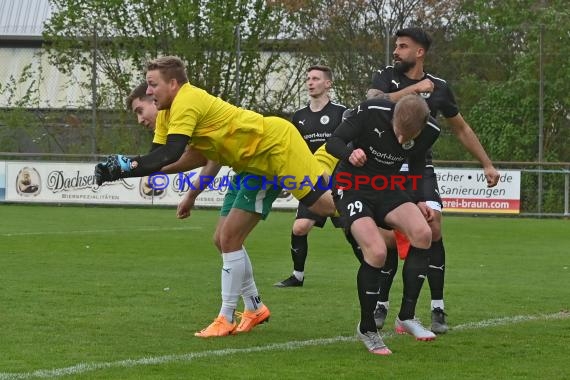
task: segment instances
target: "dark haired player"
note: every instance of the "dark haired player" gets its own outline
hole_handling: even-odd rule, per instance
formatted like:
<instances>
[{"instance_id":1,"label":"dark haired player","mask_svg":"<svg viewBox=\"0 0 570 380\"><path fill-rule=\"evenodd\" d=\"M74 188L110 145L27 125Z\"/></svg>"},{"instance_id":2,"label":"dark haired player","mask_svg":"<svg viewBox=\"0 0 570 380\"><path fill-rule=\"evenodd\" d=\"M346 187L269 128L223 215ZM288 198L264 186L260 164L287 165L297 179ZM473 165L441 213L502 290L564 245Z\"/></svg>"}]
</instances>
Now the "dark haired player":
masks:
<instances>
[{"instance_id":1,"label":"dark haired player","mask_svg":"<svg viewBox=\"0 0 570 380\"><path fill-rule=\"evenodd\" d=\"M332 134L341 121L346 107L331 101L329 93L333 83L333 75L330 67L321 65L315 65L308 68L305 82L310 99L309 104L295 112L292 118L292 124L296 126L311 151L315 153ZM291 237L291 255L293 262L293 272L291 276L275 284L276 287L298 287L303 286L305 265L308 253L308 235L314 226L321 228L325 225L327 218L314 213L301 203L299 203L296 214L296 218L292 228ZM337 229L342 226L339 217L331 217L331 221Z\"/></svg>"},{"instance_id":2,"label":"dark haired player","mask_svg":"<svg viewBox=\"0 0 570 380\"><path fill-rule=\"evenodd\" d=\"M433 40L422 28L407 28L396 31L395 49L393 53L394 65L374 72L372 85L367 94L368 98L380 97L395 102L405 95L412 94L420 94L426 101L434 118L439 112L447 121L458 140L481 164L489 187L493 187L498 183L499 175L474 132L460 114L452 92L447 82L424 71L424 60ZM448 328L445 317L443 296L445 265L445 252L442 237L442 205L430 152L426 160L424 172L424 195L428 206L435 211L435 218L429 223L432 231L432 244L428 251L429 259L428 281L430 286L432 318L431 330L439 334L447 332ZM382 284L380 298L375 314L376 323L379 328L383 327L389 305L389 291L398 266L397 251L389 248L387 264L382 273ZM404 282L412 281L408 265L404 264L403 274ZM399 329L396 325L397 332L406 332Z\"/></svg>"}]
</instances>

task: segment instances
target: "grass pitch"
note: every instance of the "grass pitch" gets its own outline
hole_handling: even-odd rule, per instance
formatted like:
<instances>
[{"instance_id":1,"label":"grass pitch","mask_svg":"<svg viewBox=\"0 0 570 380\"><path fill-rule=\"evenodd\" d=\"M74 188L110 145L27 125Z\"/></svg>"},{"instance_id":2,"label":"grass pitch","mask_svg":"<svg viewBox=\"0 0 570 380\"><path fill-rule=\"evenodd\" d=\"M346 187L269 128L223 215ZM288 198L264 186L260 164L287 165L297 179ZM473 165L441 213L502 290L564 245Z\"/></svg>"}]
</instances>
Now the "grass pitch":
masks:
<instances>
[{"instance_id":1,"label":"grass pitch","mask_svg":"<svg viewBox=\"0 0 570 380\"><path fill-rule=\"evenodd\" d=\"M433 342L417 342L410 336L395 336L391 329L401 298L401 275L397 275L391 295L391 308L385 330L385 341L395 354L382 358L369 354L353 336L359 314L356 287L357 262L340 232L329 225L310 234L305 287L279 290L271 285L291 274L292 267L288 244L294 213L275 212L255 230L246 243L263 300L273 312L269 322L244 335L205 340L194 337L193 333L209 324L219 311L221 260L211 242L218 211L196 210L188 221L176 220L173 209L112 208L0 205L0 379L62 378L85 379L410 379L569 379L568 346L570 339L570 226L568 220L551 220L445 216L444 233L447 253L446 309L452 330ZM417 309L417 317L429 323L429 290L426 282Z\"/></svg>"}]
</instances>

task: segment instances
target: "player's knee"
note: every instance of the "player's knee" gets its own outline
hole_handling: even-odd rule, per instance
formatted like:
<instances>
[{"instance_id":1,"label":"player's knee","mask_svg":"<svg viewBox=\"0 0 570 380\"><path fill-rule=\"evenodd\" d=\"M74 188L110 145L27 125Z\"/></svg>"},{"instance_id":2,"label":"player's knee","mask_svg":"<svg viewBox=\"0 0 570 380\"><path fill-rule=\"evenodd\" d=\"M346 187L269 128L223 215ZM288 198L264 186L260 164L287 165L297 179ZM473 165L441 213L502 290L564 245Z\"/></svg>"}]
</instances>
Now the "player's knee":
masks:
<instances>
[{"instance_id":1,"label":"player's knee","mask_svg":"<svg viewBox=\"0 0 570 380\"><path fill-rule=\"evenodd\" d=\"M363 250L364 260L371 266L376 268L380 268L384 267L386 260L386 250L381 250L377 248L372 248L368 250Z\"/></svg>"},{"instance_id":2,"label":"player's knee","mask_svg":"<svg viewBox=\"0 0 570 380\"><path fill-rule=\"evenodd\" d=\"M230 236L221 236L220 241L220 248L221 252L232 252L237 250L241 248L242 245L243 244L239 242L234 238Z\"/></svg>"},{"instance_id":3,"label":"player's knee","mask_svg":"<svg viewBox=\"0 0 570 380\"><path fill-rule=\"evenodd\" d=\"M308 234L312 228L314 224L314 222L311 223L311 221L307 219L297 219L293 225L292 229L292 233L297 236L303 236Z\"/></svg>"},{"instance_id":4,"label":"player's knee","mask_svg":"<svg viewBox=\"0 0 570 380\"><path fill-rule=\"evenodd\" d=\"M242 248L243 244L244 244L245 238L244 234L238 233L229 233L222 231L219 238L219 249L223 252L231 252L236 251Z\"/></svg>"},{"instance_id":5,"label":"player's knee","mask_svg":"<svg viewBox=\"0 0 570 380\"><path fill-rule=\"evenodd\" d=\"M428 225L423 222L421 225L415 226L411 232L409 237L411 245L418 248L423 249L427 249L431 246L432 238L432 232Z\"/></svg>"}]
</instances>

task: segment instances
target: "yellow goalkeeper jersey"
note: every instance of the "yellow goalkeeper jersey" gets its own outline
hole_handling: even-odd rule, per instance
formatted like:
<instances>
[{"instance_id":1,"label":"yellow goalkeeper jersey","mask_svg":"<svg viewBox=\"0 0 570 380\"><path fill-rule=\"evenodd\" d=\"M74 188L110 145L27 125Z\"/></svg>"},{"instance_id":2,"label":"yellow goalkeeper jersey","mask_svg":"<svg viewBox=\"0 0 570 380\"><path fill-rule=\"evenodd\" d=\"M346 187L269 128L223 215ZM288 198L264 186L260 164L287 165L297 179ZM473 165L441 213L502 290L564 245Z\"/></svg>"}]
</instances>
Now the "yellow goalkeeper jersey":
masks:
<instances>
[{"instance_id":1,"label":"yellow goalkeeper jersey","mask_svg":"<svg viewBox=\"0 0 570 380\"><path fill-rule=\"evenodd\" d=\"M182 134L190 137L192 146L207 158L221 164L230 166L237 172L246 171L253 174L281 179L286 177L300 184L306 179L312 184L317 184L318 177L326 170L322 168L333 166L328 154L323 150L317 161L296 128L287 120L277 117L264 117L257 113L234 106L198 88L187 83L180 88L169 109L159 111L156 122L155 134L153 142L159 144L166 144L167 134ZM297 199L301 199L313 189L308 186L299 186L289 190ZM322 167L318 160L324 161Z\"/></svg>"},{"instance_id":2,"label":"yellow goalkeeper jersey","mask_svg":"<svg viewBox=\"0 0 570 380\"><path fill-rule=\"evenodd\" d=\"M221 164L231 166L237 171L245 169L253 156L259 154L258 145L264 133L264 121L263 116L255 112L239 108L216 97L199 88L186 83L180 88L169 109L158 112L153 143L166 144L167 134L181 134L191 137L191 145L204 154L205 157Z\"/></svg>"}]
</instances>

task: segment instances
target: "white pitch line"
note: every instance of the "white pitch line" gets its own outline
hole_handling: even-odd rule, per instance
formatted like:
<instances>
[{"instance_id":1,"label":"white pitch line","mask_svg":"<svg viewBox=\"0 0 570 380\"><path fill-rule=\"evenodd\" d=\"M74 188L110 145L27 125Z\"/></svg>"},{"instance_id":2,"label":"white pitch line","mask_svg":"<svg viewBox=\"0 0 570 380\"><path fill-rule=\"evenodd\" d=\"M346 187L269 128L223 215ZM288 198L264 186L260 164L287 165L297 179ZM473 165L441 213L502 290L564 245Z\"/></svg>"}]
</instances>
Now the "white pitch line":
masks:
<instances>
[{"instance_id":1,"label":"white pitch line","mask_svg":"<svg viewBox=\"0 0 570 380\"><path fill-rule=\"evenodd\" d=\"M128 359L110 362L92 363L80 363L69 367L50 369L41 369L30 372L14 373L0 372L0 380L22 380L34 378L51 378L69 375L76 375L103 369L116 368L125 368L149 365L166 364L176 362L186 362L205 357L224 356L257 352L292 350L313 346L323 346L343 342L350 342L358 340L353 336L336 336L338 337L285 342L245 348L237 348L205 351L174 355L168 355L135 359ZM452 328L453 331L473 330L538 320L561 320L570 318L570 313L563 311L559 313L508 317L492 319L458 325ZM388 333L382 337L390 337L396 334Z\"/></svg>"},{"instance_id":2,"label":"white pitch line","mask_svg":"<svg viewBox=\"0 0 570 380\"><path fill-rule=\"evenodd\" d=\"M0 234L1 237L35 236L46 235L57 235L80 234L89 234L112 233L137 232L171 231L198 230L203 228L199 226L188 226L186 227L150 227L132 228L91 230L52 231L43 231L4 233Z\"/></svg>"},{"instance_id":3,"label":"white pitch line","mask_svg":"<svg viewBox=\"0 0 570 380\"><path fill-rule=\"evenodd\" d=\"M553 314L544 314L534 315L505 317L486 320L481 321L477 322L471 322L459 325L453 327L452 330L468 330L499 326L537 320L561 320L570 318L570 311L561 311Z\"/></svg>"}]
</instances>

